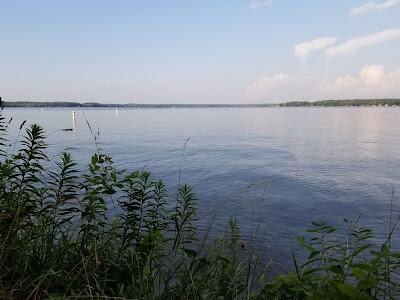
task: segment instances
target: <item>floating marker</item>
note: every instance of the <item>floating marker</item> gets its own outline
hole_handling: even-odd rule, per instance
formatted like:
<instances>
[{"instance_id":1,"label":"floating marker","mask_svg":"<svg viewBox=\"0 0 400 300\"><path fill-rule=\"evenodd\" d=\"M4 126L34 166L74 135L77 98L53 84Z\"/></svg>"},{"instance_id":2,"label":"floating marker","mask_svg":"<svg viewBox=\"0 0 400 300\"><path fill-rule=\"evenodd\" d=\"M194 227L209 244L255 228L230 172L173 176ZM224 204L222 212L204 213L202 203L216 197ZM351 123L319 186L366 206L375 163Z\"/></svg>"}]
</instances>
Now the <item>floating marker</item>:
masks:
<instances>
[{"instance_id":1,"label":"floating marker","mask_svg":"<svg viewBox=\"0 0 400 300\"><path fill-rule=\"evenodd\" d=\"M76 126L76 112L74 111L72 111L72 121L73 129L75 132Z\"/></svg>"}]
</instances>

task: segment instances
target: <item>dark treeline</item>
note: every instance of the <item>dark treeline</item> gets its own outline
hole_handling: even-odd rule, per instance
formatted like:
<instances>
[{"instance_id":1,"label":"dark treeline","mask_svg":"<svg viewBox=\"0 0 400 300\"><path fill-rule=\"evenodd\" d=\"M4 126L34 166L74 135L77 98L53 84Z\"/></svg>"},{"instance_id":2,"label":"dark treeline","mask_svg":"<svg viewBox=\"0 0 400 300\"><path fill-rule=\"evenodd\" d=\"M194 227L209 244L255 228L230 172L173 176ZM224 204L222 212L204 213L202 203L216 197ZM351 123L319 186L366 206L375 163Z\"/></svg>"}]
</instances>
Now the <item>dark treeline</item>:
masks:
<instances>
[{"instance_id":1,"label":"dark treeline","mask_svg":"<svg viewBox=\"0 0 400 300\"><path fill-rule=\"evenodd\" d=\"M84 103L74 102L50 102L28 101L14 101L12 102L8 101L4 101L3 104L4 107L77 107L88 108L92 107L105 108L202 108L209 107L213 108L234 107L267 107L274 106L274 104L141 104L137 103L121 104L111 104L91 102Z\"/></svg>"},{"instance_id":2,"label":"dark treeline","mask_svg":"<svg viewBox=\"0 0 400 300\"><path fill-rule=\"evenodd\" d=\"M391 105L400 106L400 99L355 99L353 100L324 100L312 102L302 101L297 101L287 102L280 105L287 107L298 107L319 106L386 106L384 105L393 106Z\"/></svg>"},{"instance_id":3,"label":"dark treeline","mask_svg":"<svg viewBox=\"0 0 400 300\"><path fill-rule=\"evenodd\" d=\"M22 101L14 101L16 102L3 101L2 106L5 107L78 107L82 106L82 104L75 102L42 102Z\"/></svg>"}]
</instances>

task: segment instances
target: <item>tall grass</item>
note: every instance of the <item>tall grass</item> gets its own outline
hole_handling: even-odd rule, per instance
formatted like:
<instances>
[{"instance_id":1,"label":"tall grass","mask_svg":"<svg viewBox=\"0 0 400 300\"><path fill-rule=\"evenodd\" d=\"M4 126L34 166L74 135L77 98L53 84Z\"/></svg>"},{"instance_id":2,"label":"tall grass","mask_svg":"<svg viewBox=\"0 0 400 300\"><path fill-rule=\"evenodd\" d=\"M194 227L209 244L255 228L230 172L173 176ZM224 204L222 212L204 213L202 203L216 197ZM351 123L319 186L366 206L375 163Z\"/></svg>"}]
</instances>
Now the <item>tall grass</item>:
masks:
<instances>
[{"instance_id":1,"label":"tall grass","mask_svg":"<svg viewBox=\"0 0 400 300\"><path fill-rule=\"evenodd\" d=\"M301 263L293 251L293 272L267 279L267 270L262 267L253 235L249 246L243 249L239 226L235 220L230 220L223 235L206 247L206 237L200 238L195 225L197 205L196 195L190 186L179 183L176 198L168 199L167 190L163 182L154 178L149 171L121 172L114 167L113 159L98 148L88 164L84 174L78 172L78 167L70 153L65 152L55 161L48 160L45 134L41 126L21 124L16 142L6 134L11 121L0 115L0 297L9 299L70 298L197 299L375 299L380 298L395 299L400 297L398 272L400 253L394 250L391 241L399 220L391 221L389 234L383 244L374 248L370 242L372 231L349 222L346 236L335 234L336 229L323 223L313 223L313 227L307 231L311 238L298 237L298 242L310 255Z\"/></svg>"}]
</instances>

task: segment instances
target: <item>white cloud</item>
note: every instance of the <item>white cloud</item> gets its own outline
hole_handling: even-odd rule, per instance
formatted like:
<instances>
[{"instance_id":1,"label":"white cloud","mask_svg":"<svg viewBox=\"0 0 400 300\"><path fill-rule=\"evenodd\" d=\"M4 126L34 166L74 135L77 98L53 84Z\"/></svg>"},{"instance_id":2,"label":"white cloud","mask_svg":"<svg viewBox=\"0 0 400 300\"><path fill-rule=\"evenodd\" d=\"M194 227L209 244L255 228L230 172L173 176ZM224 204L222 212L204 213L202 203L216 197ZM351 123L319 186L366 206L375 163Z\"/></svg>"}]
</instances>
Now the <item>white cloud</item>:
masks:
<instances>
[{"instance_id":1,"label":"white cloud","mask_svg":"<svg viewBox=\"0 0 400 300\"><path fill-rule=\"evenodd\" d=\"M371 1L360 6L354 8L350 11L350 15L352 16L356 16L368 14L376 12L380 12L380 11L394 7L400 4L400 0L385 0L387 1L377 2L373 2Z\"/></svg>"},{"instance_id":2,"label":"white cloud","mask_svg":"<svg viewBox=\"0 0 400 300\"><path fill-rule=\"evenodd\" d=\"M325 37L321 38L302 43L295 45L294 50L295 56L299 58L300 60L305 61L311 53L320 50L324 49L332 45L337 42L337 38Z\"/></svg>"},{"instance_id":3,"label":"white cloud","mask_svg":"<svg viewBox=\"0 0 400 300\"><path fill-rule=\"evenodd\" d=\"M250 101L280 103L287 101L310 101L322 99L343 99L366 98L400 98L400 70L387 72L383 65L365 65L357 75L341 75L329 80L325 80L308 77L295 76L287 74L279 74L274 76L264 77L257 80L248 86L246 90L246 98Z\"/></svg>"},{"instance_id":4,"label":"white cloud","mask_svg":"<svg viewBox=\"0 0 400 300\"><path fill-rule=\"evenodd\" d=\"M259 8L266 7L272 4L273 0L250 0L249 7L252 8Z\"/></svg>"},{"instance_id":5,"label":"white cloud","mask_svg":"<svg viewBox=\"0 0 400 300\"><path fill-rule=\"evenodd\" d=\"M328 57L333 57L340 54L344 54L353 53L362 48L379 44L400 38L400 28L390 29L386 30L373 34L361 37L350 39L340 45L327 48L325 51Z\"/></svg>"},{"instance_id":6,"label":"white cloud","mask_svg":"<svg viewBox=\"0 0 400 300\"><path fill-rule=\"evenodd\" d=\"M320 98L363 98L386 97L394 97L398 98L400 95L400 70L390 72L386 72L383 65L368 65L363 67L357 76L349 75L339 76L332 81L321 82L316 89L316 93Z\"/></svg>"}]
</instances>

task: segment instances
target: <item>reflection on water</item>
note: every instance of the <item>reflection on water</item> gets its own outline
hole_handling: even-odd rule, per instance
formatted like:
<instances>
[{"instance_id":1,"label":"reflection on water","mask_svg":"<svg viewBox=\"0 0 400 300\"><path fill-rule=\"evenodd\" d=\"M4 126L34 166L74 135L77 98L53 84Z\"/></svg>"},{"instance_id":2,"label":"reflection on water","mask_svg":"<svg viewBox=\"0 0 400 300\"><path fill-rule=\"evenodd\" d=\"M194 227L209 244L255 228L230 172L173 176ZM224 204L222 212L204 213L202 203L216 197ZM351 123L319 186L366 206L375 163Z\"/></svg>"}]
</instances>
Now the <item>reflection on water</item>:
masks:
<instances>
[{"instance_id":1,"label":"reflection on water","mask_svg":"<svg viewBox=\"0 0 400 300\"><path fill-rule=\"evenodd\" d=\"M286 254L291 239L308 225L311 220L322 220L337 223L344 217L355 218L361 215L363 223L379 231L387 229L390 195L390 184L400 184L400 140L398 126L400 119L400 108L261 108L227 109L108 109L78 109L72 119L74 132L59 132L49 135L49 143L54 156L66 148L73 148L72 155L85 167L91 154L95 149L95 144L85 121L85 116L96 131L100 130L100 142L104 150L113 156L118 167L129 170L148 168L158 177L163 178L172 190L177 185L179 161L183 161L181 180L193 185L199 199L200 226L205 226L210 216L216 212L215 231L222 231L228 217L236 217L241 224L244 237L248 234L253 215L252 202L254 198L256 208L254 217L262 222L266 238L274 243L270 254L276 262L284 264L291 259ZM21 121L38 122L49 132L71 127L71 109L45 109L43 115L40 109L6 109L5 114L14 117L12 129L16 132ZM182 157L182 147L190 136L189 140ZM256 188L255 195L249 185ZM399 206L396 197L395 210Z\"/></svg>"},{"instance_id":2,"label":"reflection on water","mask_svg":"<svg viewBox=\"0 0 400 300\"><path fill-rule=\"evenodd\" d=\"M369 109L358 115L358 121L357 128L359 145L359 150L364 159L376 159L378 156L379 147L378 138L381 133L381 125L380 125L383 120L379 119L383 116L374 113L374 109Z\"/></svg>"}]
</instances>

